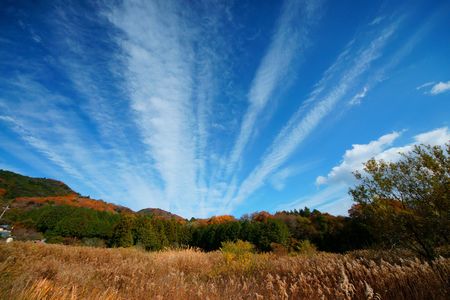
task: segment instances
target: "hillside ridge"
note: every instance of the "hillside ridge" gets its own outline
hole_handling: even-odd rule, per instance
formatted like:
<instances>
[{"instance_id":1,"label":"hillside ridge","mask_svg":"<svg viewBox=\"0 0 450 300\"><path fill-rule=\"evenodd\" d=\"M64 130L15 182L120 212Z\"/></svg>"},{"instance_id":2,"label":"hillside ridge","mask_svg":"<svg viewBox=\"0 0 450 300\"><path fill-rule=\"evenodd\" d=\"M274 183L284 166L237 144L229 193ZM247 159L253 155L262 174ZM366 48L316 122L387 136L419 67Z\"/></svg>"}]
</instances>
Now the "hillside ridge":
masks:
<instances>
[{"instance_id":1,"label":"hillside ridge","mask_svg":"<svg viewBox=\"0 0 450 300\"><path fill-rule=\"evenodd\" d=\"M135 213L153 216L164 219L169 219L173 218L180 221L185 219L173 213L157 208L146 208L136 212L127 207L107 202L100 199L92 199L88 196L83 196L69 187L68 185L61 181L53 179L32 177L16 173L11 171L0 169L0 199L3 203L7 202L11 208L24 209L29 209L45 205L64 205L89 208L94 210L121 213Z\"/></svg>"}]
</instances>

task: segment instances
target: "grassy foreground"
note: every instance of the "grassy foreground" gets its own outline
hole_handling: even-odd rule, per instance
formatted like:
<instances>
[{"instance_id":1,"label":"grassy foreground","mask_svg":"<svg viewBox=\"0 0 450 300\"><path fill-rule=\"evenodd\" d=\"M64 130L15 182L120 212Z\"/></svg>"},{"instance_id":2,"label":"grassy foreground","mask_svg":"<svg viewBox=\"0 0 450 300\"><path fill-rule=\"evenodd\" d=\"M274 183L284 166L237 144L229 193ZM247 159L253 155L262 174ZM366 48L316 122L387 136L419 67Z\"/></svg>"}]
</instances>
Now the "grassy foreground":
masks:
<instances>
[{"instance_id":1,"label":"grassy foreground","mask_svg":"<svg viewBox=\"0 0 450 300\"><path fill-rule=\"evenodd\" d=\"M218 252L204 253L192 250L169 251L149 253L134 249L107 249L14 242L10 244L0 244L0 299L186 299L449 299L450 259L441 258L430 264L414 259L392 259L390 263L382 259L368 259L364 254L315 254L311 256L276 256L272 254L256 254L230 255Z\"/></svg>"}]
</instances>

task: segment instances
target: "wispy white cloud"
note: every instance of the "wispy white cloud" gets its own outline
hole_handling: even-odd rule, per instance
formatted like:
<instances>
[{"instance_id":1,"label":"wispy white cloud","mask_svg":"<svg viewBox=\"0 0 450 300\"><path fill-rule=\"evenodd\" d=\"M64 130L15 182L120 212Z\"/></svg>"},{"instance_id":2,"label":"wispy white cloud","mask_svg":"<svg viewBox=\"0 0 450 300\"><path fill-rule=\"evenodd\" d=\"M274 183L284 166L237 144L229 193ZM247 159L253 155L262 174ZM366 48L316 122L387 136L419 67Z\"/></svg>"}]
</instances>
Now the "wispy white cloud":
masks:
<instances>
[{"instance_id":1,"label":"wispy white cloud","mask_svg":"<svg viewBox=\"0 0 450 300\"><path fill-rule=\"evenodd\" d=\"M50 161L62 169L66 173L80 181L87 181L85 175L77 165L72 163L75 155L70 151L76 151L75 147L70 140L74 138L66 129L70 128L69 122L76 122L76 117L69 112L64 112L59 110L54 106L60 101L56 101L59 98L49 94L41 87L24 79L20 79L17 86L24 95L33 95L33 101L29 101L29 96L22 96L22 99L16 99L15 104L4 111L0 117L0 121L6 122L9 128L13 131L27 144L46 157ZM98 186L90 185L93 189L99 191ZM45 100L54 99L55 102L46 103ZM41 109L46 107L46 113L42 114ZM25 90L19 87L26 88Z\"/></svg>"},{"instance_id":2,"label":"wispy white cloud","mask_svg":"<svg viewBox=\"0 0 450 300\"><path fill-rule=\"evenodd\" d=\"M287 167L277 172L270 178L270 182L273 187L277 190L280 191L284 189L286 184L286 180L294 174L295 174L295 171L291 168Z\"/></svg>"},{"instance_id":3,"label":"wispy white cloud","mask_svg":"<svg viewBox=\"0 0 450 300\"><path fill-rule=\"evenodd\" d=\"M420 90L424 88L435 84L435 82L433 81L431 82L427 82L417 87L416 86L416 90Z\"/></svg>"},{"instance_id":4,"label":"wispy white cloud","mask_svg":"<svg viewBox=\"0 0 450 300\"><path fill-rule=\"evenodd\" d=\"M374 18L369 24L369 26L374 26L379 24L384 20L386 19L386 16L378 16Z\"/></svg>"},{"instance_id":5,"label":"wispy white cloud","mask_svg":"<svg viewBox=\"0 0 450 300\"><path fill-rule=\"evenodd\" d=\"M211 15L206 25L198 24L196 15L192 11L187 11L174 1L152 2L139 1L125 3L112 9L107 15L112 24L121 31L118 41L122 48L126 71L123 75L127 84L127 92L135 117L135 122L147 150L146 155L152 158L154 165L162 180L165 201L170 204L170 210L184 215L206 215L204 206L208 190L206 178L208 159L207 153L209 130L208 126L211 113L212 100L215 95L215 87L213 72L217 57L210 54L214 52L206 40L199 51L195 46L205 31L216 29L220 20Z\"/></svg>"},{"instance_id":6,"label":"wispy white cloud","mask_svg":"<svg viewBox=\"0 0 450 300\"><path fill-rule=\"evenodd\" d=\"M318 161L308 161L310 162L303 163L299 165L291 165L283 168L274 173L269 179L270 184L271 184L274 189L280 191L284 189L286 185L287 180L293 176L295 176L305 172L306 171L312 169L314 165L315 166L317 165Z\"/></svg>"},{"instance_id":7,"label":"wispy white cloud","mask_svg":"<svg viewBox=\"0 0 450 300\"><path fill-rule=\"evenodd\" d=\"M293 175L294 171L290 168L285 168L277 172L270 178L270 182L274 188L278 191L279 191L283 190L286 185L286 180Z\"/></svg>"},{"instance_id":8,"label":"wispy white cloud","mask_svg":"<svg viewBox=\"0 0 450 300\"><path fill-rule=\"evenodd\" d=\"M281 14L278 21L277 26L267 51L264 56L253 80L248 97L249 107L243 118L238 136L231 152L227 166L227 174L233 171L241 157L244 150L254 132L255 124L268 103L274 96L275 91L283 85L294 60L302 56L304 51L310 46L309 34L313 25L320 19L321 11L322 1L299 1L287 0L283 5Z\"/></svg>"},{"instance_id":9,"label":"wispy white cloud","mask_svg":"<svg viewBox=\"0 0 450 300\"><path fill-rule=\"evenodd\" d=\"M177 1L111 3L97 11L98 7L88 12L78 9L76 2L66 7L55 5L49 12L50 17L48 24L54 37L46 63L27 64L15 63L27 66L26 81L16 77L3 82L10 90L2 94L1 122L12 130L22 141L56 167L55 177L89 187L97 196L135 208L161 207L186 216L203 216L219 210L216 204L205 203L207 193L215 191L207 186L209 155L208 142L213 102L217 88L215 72L224 65L222 56L226 55L224 36L219 34L226 14L226 4L194 3L196 9L186 9ZM63 97L40 82L34 74L45 71L47 67L50 73L62 73L67 94ZM41 43L48 45L45 36ZM1 148L7 147L6 143L0 143ZM29 164L39 163L35 158Z\"/></svg>"},{"instance_id":10,"label":"wispy white cloud","mask_svg":"<svg viewBox=\"0 0 450 300\"><path fill-rule=\"evenodd\" d=\"M81 186L88 187L97 197L123 204L126 199L131 195L135 196L132 203L127 204L133 208L142 207L151 197L156 195L153 185L147 182L144 189L140 189L138 178L133 180L136 184L124 180L132 174L136 177L143 175L140 170L128 160L122 161L116 150L106 149L96 142L96 138L89 134L82 118L74 112L60 107L62 103L71 103L68 99L50 92L31 79L16 79L18 97L10 96L15 98L13 107L6 105L7 109L3 110L0 116L0 122L7 125L28 147L18 147L10 143L0 142L0 147L8 151L16 149L12 155L16 155L32 168L38 168L42 172L62 180L69 178L74 188ZM135 187L140 190L141 195L134 195L133 191ZM46 158L45 163L42 161L41 157ZM113 174L110 170L115 170L117 174ZM30 155L28 148L33 150ZM32 153L39 153L40 157Z\"/></svg>"},{"instance_id":11,"label":"wispy white cloud","mask_svg":"<svg viewBox=\"0 0 450 300\"><path fill-rule=\"evenodd\" d=\"M201 217L229 211L264 184L269 183L277 190L283 190L289 178L303 171L303 167L284 166L299 146L332 112L345 108L337 106L344 99L351 99L350 104L358 104L391 68L384 66L364 83L367 73L374 73L373 64L396 31L396 24L385 27L394 18L378 17L366 28L366 38L359 34L348 44L279 134L256 166L249 164L244 154L262 126L261 118L267 118L283 90L288 87L291 77L312 44L311 34L324 9L321 1L305 0L286 0L281 9L267 48L255 73L247 94L238 101L228 99L229 94L241 94L244 82L237 92L227 78L236 69L227 66L241 63L240 58L228 60L228 55L243 43L255 44L238 35L242 29L239 18L233 18L232 2L193 1L188 7L175 0L161 1L134 0L108 3L101 7L94 3L87 10L75 3L50 5L48 18L43 27L19 24L27 42L38 53L46 53L40 57L17 55L17 61L7 62L8 66L17 66L17 76L1 76L0 125L5 131L0 132L0 150L33 169L66 181L81 192L87 187L90 195L139 209L145 207L159 207L186 216ZM331 193L340 189L336 188L310 200L311 205L334 206L328 199ZM226 106L240 105L243 98L249 103L246 111L230 112ZM5 48L19 46L14 39L0 37ZM323 184L331 185L334 180L325 175ZM421 136L421 140L434 139L431 133ZM11 166L7 162L0 160L0 166ZM249 177L241 178L242 173L250 171ZM439 84L436 93L446 88ZM229 139L235 132L235 141Z\"/></svg>"},{"instance_id":12,"label":"wispy white cloud","mask_svg":"<svg viewBox=\"0 0 450 300\"><path fill-rule=\"evenodd\" d=\"M367 72L372 62L380 56L382 50L390 38L398 27L398 23L393 23L383 29L378 36L361 49L354 50L357 55L350 50L354 43L350 43L334 64L329 69L323 76L337 80L338 84L330 86L330 80L321 80L307 101L313 106L306 113L304 107L298 110L278 135L267 153L263 156L261 164L257 166L243 182L233 200L232 205L238 203L247 197L263 185L266 179L272 172L276 170L286 161L303 141L319 124L322 119L330 113L335 106L348 92L360 75ZM337 70L345 70L340 72Z\"/></svg>"},{"instance_id":13,"label":"wispy white cloud","mask_svg":"<svg viewBox=\"0 0 450 300\"><path fill-rule=\"evenodd\" d=\"M42 36L41 44L48 52L43 60L35 60L31 63L22 63L16 60L16 65L26 66L22 71L23 76L16 78L9 78L5 81L15 93L6 93L4 113L14 120L16 125L9 124L10 128L37 153L47 158L46 164L51 167L50 171L43 167L39 157L33 157L23 149L17 152L20 158L27 157L26 163L43 173L73 184L82 192L87 188L95 197L127 205L134 209L151 206L164 206L160 195L149 160L141 151L141 145L132 124L128 106L120 92L121 82L117 77L117 67L120 63L113 54L117 49L111 42L110 25L94 6L91 11L80 10L76 2L62 6L56 3L48 10L49 18L45 21L50 31L45 34L38 33L43 27L37 28L36 33ZM59 74L58 84L46 82L45 77ZM64 83L64 97L59 94L58 85ZM145 189L137 186L140 181ZM141 193L133 193L135 187ZM33 31L30 27L29 32L33 37ZM49 36L54 37L49 44ZM112 51L104 51L105 47ZM127 178L133 178L134 183Z\"/></svg>"},{"instance_id":14,"label":"wispy white cloud","mask_svg":"<svg viewBox=\"0 0 450 300\"><path fill-rule=\"evenodd\" d=\"M356 105L360 104L363 98L366 97L368 91L368 87L366 86L364 86L362 90L358 93L350 100L349 105Z\"/></svg>"},{"instance_id":15,"label":"wispy white cloud","mask_svg":"<svg viewBox=\"0 0 450 300\"><path fill-rule=\"evenodd\" d=\"M450 81L446 82L440 82L434 85L433 86L430 91L429 93L432 95L435 95L440 94L446 92L450 90Z\"/></svg>"},{"instance_id":16,"label":"wispy white cloud","mask_svg":"<svg viewBox=\"0 0 450 300\"><path fill-rule=\"evenodd\" d=\"M326 188L316 193L298 198L290 202L278 205L276 209L277 211L298 209L305 207L316 209L328 208L325 212L330 212L345 215L349 207L350 206L343 206L341 200L348 200L348 197L346 197L346 193L348 190L348 186L341 183ZM336 210L331 210L329 206L336 203L338 203Z\"/></svg>"},{"instance_id":17,"label":"wispy white cloud","mask_svg":"<svg viewBox=\"0 0 450 300\"><path fill-rule=\"evenodd\" d=\"M388 79L391 72L415 47L419 41L423 38L432 27L435 21L435 15L432 15L415 30L411 36L403 43L404 44L392 53L389 58L388 62L379 67L374 69L372 73L363 85L361 91L354 96L348 103L350 107L360 104L367 95L375 86ZM422 88L426 86L430 85L430 82L424 85L417 88L418 89ZM399 18L400 20L405 18L404 16ZM382 18L385 19L386 17Z\"/></svg>"}]
</instances>

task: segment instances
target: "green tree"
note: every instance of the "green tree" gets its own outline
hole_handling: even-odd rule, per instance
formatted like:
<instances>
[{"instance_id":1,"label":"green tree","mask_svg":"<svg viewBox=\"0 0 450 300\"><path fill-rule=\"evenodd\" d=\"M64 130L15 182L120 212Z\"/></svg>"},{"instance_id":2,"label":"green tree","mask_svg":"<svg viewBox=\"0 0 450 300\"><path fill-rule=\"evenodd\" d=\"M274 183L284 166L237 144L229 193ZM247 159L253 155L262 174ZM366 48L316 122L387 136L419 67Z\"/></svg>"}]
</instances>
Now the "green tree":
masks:
<instances>
[{"instance_id":1,"label":"green tree","mask_svg":"<svg viewBox=\"0 0 450 300\"><path fill-rule=\"evenodd\" d=\"M287 245L289 236L289 232L288 228L282 221L274 219L268 219L264 222L252 221L246 221L242 222L240 234L240 239L245 241L249 241L256 246L258 250L263 251L268 251L272 250L272 243Z\"/></svg>"},{"instance_id":2,"label":"green tree","mask_svg":"<svg viewBox=\"0 0 450 300\"><path fill-rule=\"evenodd\" d=\"M161 248L164 248L170 246L170 242L167 236L165 229L164 220L154 219L153 218L152 223L153 227L157 235L160 245Z\"/></svg>"},{"instance_id":3,"label":"green tree","mask_svg":"<svg viewBox=\"0 0 450 300\"><path fill-rule=\"evenodd\" d=\"M111 241L112 246L117 247L129 247L133 246L134 242L133 235L133 230L136 217L130 214L122 215L120 220L114 229L113 234Z\"/></svg>"},{"instance_id":4,"label":"green tree","mask_svg":"<svg viewBox=\"0 0 450 300\"><path fill-rule=\"evenodd\" d=\"M67 206L45 206L41 209L34 210L35 213L31 215L36 221L37 229L43 232L53 231L59 222L63 219L68 217L72 213L72 209Z\"/></svg>"},{"instance_id":5,"label":"green tree","mask_svg":"<svg viewBox=\"0 0 450 300\"><path fill-rule=\"evenodd\" d=\"M149 218L145 216L142 216L137 218L134 224L133 234L134 236L134 244L142 246L146 250L157 250L161 249L161 244L158 237L156 232Z\"/></svg>"},{"instance_id":6,"label":"green tree","mask_svg":"<svg viewBox=\"0 0 450 300\"><path fill-rule=\"evenodd\" d=\"M396 162L390 162L370 160L365 164L364 173L356 172L355 176L359 183L349 191L357 203L360 216L368 223L372 233L379 243L392 247L397 246L406 247L428 259L433 259L436 255L435 248L449 243L450 227L450 143L445 146L417 146L410 152L402 155L401 159Z\"/></svg>"}]
</instances>

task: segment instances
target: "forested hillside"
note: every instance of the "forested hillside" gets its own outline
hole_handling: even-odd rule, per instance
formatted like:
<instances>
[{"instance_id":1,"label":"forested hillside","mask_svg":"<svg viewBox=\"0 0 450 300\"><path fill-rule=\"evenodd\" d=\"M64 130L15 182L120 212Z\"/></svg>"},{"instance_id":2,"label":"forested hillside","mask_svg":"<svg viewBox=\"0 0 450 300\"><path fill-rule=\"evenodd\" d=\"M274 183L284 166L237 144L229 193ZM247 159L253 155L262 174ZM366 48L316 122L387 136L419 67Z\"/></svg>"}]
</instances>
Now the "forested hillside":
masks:
<instances>
[{"instance_id":1,"label":"forested hillside","mask_svg":"<svg viewBox=\"0 0 450 300\"><path fill-rule=\"evenodd\" d=\"M239 220L229 215L187 220L159 209L145 209L138 212L99 200L81 196L59 181L32 178L1 170L2 201L10 206L2 221L14 225L13 235L19 240L44 239L49 243L77 244L106 247L138 247L148 250L159 250L167 247L174 248L196 247L209 251L220 249L224 242L248 241L260 252L272 251L282 253L312 251L344 252L351 250L369 248L404 248L430 260L439 255L448 255L448 248L450 232L450 199L449 195L450 177L450 145L444 147L417 147L396 163L371 160L367 162L364 173L355 174L359 184L349 191L356 201L348 216L335 216L306 208L272 214L264 211L242 216Z\"/></svg>"},{"instance_id":2,"label":"forested hillside","mask_svg":"<svg viewBox=\"0 0 450 300\"><path fill-rule=\"evenodd\" d=\"M72 194L76 194L72 189L62 182L56 180L43 178L34 178L22 175L12 172L4 170L0 170L0 194L5 200L12 199L19 197L38 197L61 196Z\"/></svg>"},{"instance_id":3,"label":"forested hillside","mask_svg":"<svg viewBox=\"0 0 450 300\"><path fill-rule=\"evenodd\" d=\"M51 179L33 178L2 170L0 174L0 180L3 191L2 201L10 206L4 217L3 222L12 223L15 228L13 233L16 239L22 240L33 239L44 239L49 243L83 244L95 246L126 247L135 245L148 250L157 250L166 247L181 247L194 246L208 251L219 249L224 241L248 240L260 251L295 251L301 249L302 241L309 240L321 250L332 251L342 251L361 247L370 243L370 239L365 232L359 233L350 218L333 216L328 214L323 214L316 210L311 211L307 208L288 212L279 212L273 215L263 211L244 216L238 220L231 216L215 216L208 219L196 219L186 220L179 216L163 210L150 208L134 212L132 210L99 200L84 197L75 192L62 182Z\"/></svg>"}]
</instances>

